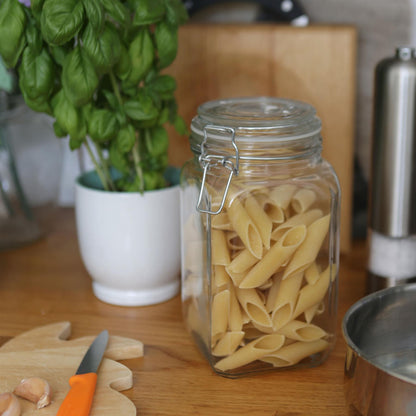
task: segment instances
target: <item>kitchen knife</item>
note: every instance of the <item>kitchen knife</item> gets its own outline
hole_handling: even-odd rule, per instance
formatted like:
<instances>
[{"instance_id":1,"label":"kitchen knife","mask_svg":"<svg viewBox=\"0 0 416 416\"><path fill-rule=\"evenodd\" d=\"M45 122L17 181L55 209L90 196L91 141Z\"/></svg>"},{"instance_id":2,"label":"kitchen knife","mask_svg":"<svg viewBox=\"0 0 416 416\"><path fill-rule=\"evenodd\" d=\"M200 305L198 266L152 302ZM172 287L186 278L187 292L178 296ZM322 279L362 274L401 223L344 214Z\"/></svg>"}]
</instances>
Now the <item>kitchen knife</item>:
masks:
<instances>
[{"instance_id":1,"label":"kitchen knife","mask_svg":"<svg viewBox=\"0 0 416 416\"><path fill-rule=\"evenodd\" d=\"M104 330L96 337L83 358L76 373L68 380L71 387L60 407L56 416L87 416L89 415L97 380L97 371L107 346L109 334L107 330Z\"/></svg>"}]
</instances>

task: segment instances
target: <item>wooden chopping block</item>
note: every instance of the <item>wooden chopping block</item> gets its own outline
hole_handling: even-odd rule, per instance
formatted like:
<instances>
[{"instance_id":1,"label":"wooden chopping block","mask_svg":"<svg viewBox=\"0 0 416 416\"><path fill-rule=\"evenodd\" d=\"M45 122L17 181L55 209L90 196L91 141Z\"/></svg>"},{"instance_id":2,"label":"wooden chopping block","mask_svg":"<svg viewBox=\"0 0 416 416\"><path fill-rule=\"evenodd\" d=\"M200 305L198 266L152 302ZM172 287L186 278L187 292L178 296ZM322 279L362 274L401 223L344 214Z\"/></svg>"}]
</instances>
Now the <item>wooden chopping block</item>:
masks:
<instances>
[{"instance_id":1,"label":"wooden chopping block","mask_svg":"<svg viewBox=\"0 0 416 416\"><path fill-rule=\"evenodd\" d=\"M48 381L52 390L52 404L38 411L35 404L23 399L19 399L22 410L22 416L38 415L49 416L55 416L63 400L69 390L68 380L76 371L82 359L95 337L89 336L67 341L70 334L71 327L69 322L60 322L53 324L36 328L20 335L10 340L0 347L0 393L12 392L22 379L32 377L41 377ZM133 403L125 396L118 392L131 388L133 384L132 372L125 366L115 361L143 356L143 344L139 341L127 338L115 336L110 336L107 348L99 369L96 389L90 416L113 416L117 414L125 416L136 416L136 409Z\"/></svg>"},{"instance_id":2,"label":"wooden chopping block","mask_svg":"<svg viewBox=\"0 0 416 416\"><path fill-rule=\"evenodd\" d=\"M187 24L179 29L179 48L177 58L167 72L174 76L178 85L176 95L180 113L189 126L193 116L197 115L197 107L205 101L221 98L243 96L275 96L300 100L313 105L322 121L323 155L333 166L338 176L342 192L341 217L341 251L349 252L351 241L354 132L356 82L356 28L349 26L319 26L297 27L273 24ZM170 164L179 166L192 157L188 139L170 130Z\"/></svg>"}]
</instances>

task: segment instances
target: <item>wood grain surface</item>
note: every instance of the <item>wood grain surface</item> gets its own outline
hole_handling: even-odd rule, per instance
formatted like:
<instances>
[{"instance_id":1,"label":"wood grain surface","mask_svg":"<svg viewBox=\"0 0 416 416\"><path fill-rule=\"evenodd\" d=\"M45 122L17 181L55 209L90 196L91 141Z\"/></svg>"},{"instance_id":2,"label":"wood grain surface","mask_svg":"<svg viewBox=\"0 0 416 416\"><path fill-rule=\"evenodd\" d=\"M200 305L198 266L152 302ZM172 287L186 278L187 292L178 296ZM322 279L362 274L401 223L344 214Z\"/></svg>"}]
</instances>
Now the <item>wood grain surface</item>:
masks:
<instances>
[{"instance_id":1,"label":"wood grain surface","mask_svg":"<svg viewBox=\"0 0 416 416\"><path fill-rule=\"evenodd\" d=\"M347 416L343 390L343 375L345 348L341 333L341 320L348 307L364 294L365 280L365 247L363 243L354 244L352 252L341 257L339 304L337 340L334 351L323 365L315 368L276 372L233 380L216 375L199 352L183 325L181 310L180 296L162 304L144 307L118 307L103 303L95 298L91 289L91 281L81 261L76 238L73 209L57 209L46 216L44 224L46 234L43 239L26 247L0 252L0 343L35 327L68 320L72 325L71 340L96 334L105 328L113 335L143 341L145 357L121 360L133 372L133 387L121 393L133 402L139 416L214 416ZM0 366L0 380L13 370Z\"/></svg>"},{"instance_id":2,"label":"wood grain surface","mask_svg":"<svg viewBox=\"0 0 416 416\"><path fill-rule=\"evenodd\" d=\"M339 178L342 192L341 223L341 249L346 252L351 248L351 229L355 104L356 72L356 29L351 26L320 26L297 27L273 24L189 24L180 28L178 56L168 71L175 76L178 85L176 95L180 113L189 125L196 114L199 105L210 100L229 97L254 96L275 96L300 100L313 105L322 121L323 155L333 166ZM187 136L180 136L170 129L170 163L179 166L192 156Z\"/></svg>"}]
</instances>

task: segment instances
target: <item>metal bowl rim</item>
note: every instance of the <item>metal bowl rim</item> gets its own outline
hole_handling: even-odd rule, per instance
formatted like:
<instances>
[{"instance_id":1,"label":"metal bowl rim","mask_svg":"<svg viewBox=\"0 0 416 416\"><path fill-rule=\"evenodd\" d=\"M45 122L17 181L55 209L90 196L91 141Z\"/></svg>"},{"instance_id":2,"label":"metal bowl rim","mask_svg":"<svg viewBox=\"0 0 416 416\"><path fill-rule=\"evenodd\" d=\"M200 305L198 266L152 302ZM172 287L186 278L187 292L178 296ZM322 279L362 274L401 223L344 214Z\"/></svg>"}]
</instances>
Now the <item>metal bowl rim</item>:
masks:
<instances>
[{"instance_id":1,"label":"metal bowl rim","mask_svg":"<svg viewBox=\"0 0 416 416\"><path fill-rule=\"evenodd\" d=\"M374 301L374 299L378 299L386 297L394 293L411 292L416 291L416 283L391 287L372 293L360 299L349 308L343 318L342 323L342 331L344 339L348 347L352 349L359 357L373 366L395 378L396 378L416 386L416 380L395 372L376 363L366 356L362 350L354 343L347 332L346 325L352 314L365 305Z\"/></svg>"}]
</instances>

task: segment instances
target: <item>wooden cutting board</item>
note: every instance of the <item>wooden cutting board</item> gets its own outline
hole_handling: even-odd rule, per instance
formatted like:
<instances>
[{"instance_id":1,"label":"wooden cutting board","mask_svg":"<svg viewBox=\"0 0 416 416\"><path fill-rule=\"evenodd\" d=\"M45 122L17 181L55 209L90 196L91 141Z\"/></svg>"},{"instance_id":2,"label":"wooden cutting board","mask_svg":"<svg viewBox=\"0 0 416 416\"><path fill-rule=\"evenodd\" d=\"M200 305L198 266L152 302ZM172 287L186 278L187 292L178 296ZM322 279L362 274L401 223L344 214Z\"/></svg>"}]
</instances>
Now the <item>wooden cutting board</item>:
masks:
<instances>
[{"instance_id":1,"label":"wooden cutting board","mask_svg":"<svg viewBox=\"0 0 416 416\"><path fill-rule=\"evenodd\" d=\"M342 192L341 219L341 251L348 252L351 244L351 233L354 135L355 130L356 61L357 32L353 26L317 25L302 27L274 24L202 24L190 23L180 28L178 56L168 71L178 80L176 96L180 113L189 125L199 105L206 101L220 98L248 96L275 96L301 100L313 105L322 121L323 155L333 166L339 178ZM170 163L179 167L192 156L187 137L180 136L170 129Z\"/></svg>"},{"instance_id":2,"label":"wooden cutting board","mask_svg":"<svg viewBox=\"0 0 416 416\"><path fill-rule=\"evenodd\" d=\"M48 381L52 389L52 404L38 411L35 404L19 398L22 409L22 416L54 416L69 389L68 380L76 371L85 353L97 334L72 340L67 340L70 334L71 326L69 322L59 322L28 331L12 339L0 347L0 393L11 391L16 387L23 378L34 377L41 377ZM125 366L115 361L143 356L143 344L139 341L127 338L110 335L108 346L99 370L96 390L91 411L91 416L112 416L116 415L131 416L136 415L136 409L133 403L125 396L118 392L131 388L133 384L132 372Z\"/></svg>"}]
</instances>

